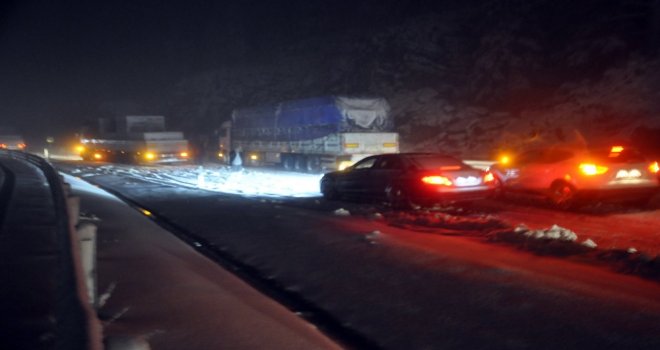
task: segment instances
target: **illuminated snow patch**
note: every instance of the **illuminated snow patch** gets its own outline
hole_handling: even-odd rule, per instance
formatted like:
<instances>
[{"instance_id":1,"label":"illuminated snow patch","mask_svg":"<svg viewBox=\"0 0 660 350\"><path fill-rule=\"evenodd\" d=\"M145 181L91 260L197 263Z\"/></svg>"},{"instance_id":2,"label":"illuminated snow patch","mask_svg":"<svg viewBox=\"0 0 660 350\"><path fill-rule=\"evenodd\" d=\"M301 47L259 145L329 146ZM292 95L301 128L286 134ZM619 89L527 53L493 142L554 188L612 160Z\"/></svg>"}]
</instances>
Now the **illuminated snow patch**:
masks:
<instances>
[{"instance_id":1,"label":"illuminated snow patch","mask_svg":"<svg viewBox=\"0 0 660 350\"><path fill-rule=\"evenodd\" d=\"M97 174L109 174L130 177L163 184L196 188L212 191L250 196L279 197L320 197L320 185L321 174L308 174L269 169L250 168L237 171L226 166L214 164L202 166L181 165L177 166L131 166L114 164L100 166L93 170Z\"/></svg>"},{"instance_id":2,"label":"illuminated snow patch","mask_svg":"<svg viewBox=\"0 0 660 350\"><path fill-rule=\"evenodd\" d=\"M230 172L229 176L221 183L213 183L205 179L205 184L208 189L214 189L224 192L248 195L276 196L297 197L313 197L321 195L319 186L321 175L315 174L306 174L278 171L268 171L264 170L256 171L251 170L249 171Z\"/></svg>"}]
</instances>

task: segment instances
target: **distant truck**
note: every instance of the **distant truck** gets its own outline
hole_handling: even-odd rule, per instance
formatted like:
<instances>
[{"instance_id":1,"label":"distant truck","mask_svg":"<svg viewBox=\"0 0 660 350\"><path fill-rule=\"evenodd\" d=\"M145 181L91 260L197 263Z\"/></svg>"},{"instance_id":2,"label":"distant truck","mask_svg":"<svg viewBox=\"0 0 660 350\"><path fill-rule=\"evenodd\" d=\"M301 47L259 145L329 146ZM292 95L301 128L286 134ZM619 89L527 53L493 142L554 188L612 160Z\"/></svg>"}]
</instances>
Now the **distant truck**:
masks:
<instances>
[{"instance_id":1,"label":"distant truck","mask_svg":"<svg viewBox=\"0 0 660 350\"><path fill-rule=\"evenodd\" d=\"M399 152L399 136L394 130L389 104L382 98L360 98L329 96L283 102L267 106L244 108L234 110L230 121L223 123L220 131L219 144L219 156L228 160L231 152L238 152L242 159L243 164L252 165L268 164L281 166L288 170L315 172L342 169L367 156L375 154Z\"/></svg>"},{"instance_id":2,"label":"distant truck","mask_svg":"<svg viewBox=\"0 0 660 350\"><path fill-rule=\"evenodd\" d=\"M6 127L0 127L0 149L17 150L24 151L26 147L26 144L23 138L15 129Z\"/></svg>"},{"instance_id":3,"label":"distant truck","mask_svg":"<svg viewBox=\"0 0 660 350\"><path fill-rule=\"evenodd\" d=\"M98 134L93 136L85 135L81 138L81 144L79 148L80 156L85 160L138 163L162 163L185 162L189 161L190 157L188 141L184 137L183 133L179 131L165 131L165 116L126 116L112 119L100 118Z\"/></svg>"}]
</instances>

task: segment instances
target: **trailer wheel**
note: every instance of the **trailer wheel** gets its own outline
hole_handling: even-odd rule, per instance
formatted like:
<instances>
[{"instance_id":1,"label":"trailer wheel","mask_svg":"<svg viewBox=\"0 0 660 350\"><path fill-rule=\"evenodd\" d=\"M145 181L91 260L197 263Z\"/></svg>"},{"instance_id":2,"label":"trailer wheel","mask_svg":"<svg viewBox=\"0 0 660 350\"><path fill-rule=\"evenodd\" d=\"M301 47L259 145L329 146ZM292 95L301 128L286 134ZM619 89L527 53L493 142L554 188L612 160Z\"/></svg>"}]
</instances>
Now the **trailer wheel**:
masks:
<instances>
[{"instance_id":1,"label":"trailer wheel","mask_svg":"<svg viewBox=\"0 0 660 350\"><path fill-rule=\"evenodd\" d=\"M285 170L294 170L295 166L295 159L293 155L287 154L282 154L281 157L281 161L282 165Z\"/></svg>"},{"instance_id":2,"label":"trailer wheel","mask_svg":"<svg viewBox=\"0 0 660 350\"><path fill-rule=\"evenodd\" d=\"M307 159L307 171L311 173L319 173L321 170L321 160L319 156L309 156Z\"/></svg>"},{"instance_id":3,"label":"trailer wheel","mask_svg":"<svg viewBox=\"0 0 660 350\"><path fill-rule=\"evenodd\" d=\"M305 171L307 167L307 157L306 157L303 155L295 155L295 170L298 171Z\"/></svg>"}]
</instances>

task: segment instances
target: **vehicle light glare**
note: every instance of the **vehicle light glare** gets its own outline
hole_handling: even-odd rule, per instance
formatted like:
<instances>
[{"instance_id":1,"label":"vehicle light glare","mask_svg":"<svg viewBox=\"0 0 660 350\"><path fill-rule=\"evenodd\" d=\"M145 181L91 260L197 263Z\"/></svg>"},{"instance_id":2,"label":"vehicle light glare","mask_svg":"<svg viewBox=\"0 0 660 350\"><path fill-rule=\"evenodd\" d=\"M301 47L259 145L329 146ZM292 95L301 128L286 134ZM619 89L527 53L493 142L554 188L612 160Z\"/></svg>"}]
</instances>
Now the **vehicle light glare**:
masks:
<instances>
[{"instance_id":1,"label":"vehicle light glare","mask_svg":"<svg viewBox=\"0 0 660 350\"><path fill-rule=\"evenodd\" d=\"M484 175L484 182L488 183L489 182L493 182L495 179L494 175L491 173L489 172Z\"/></svg>"},{"instance_id":2,"label":"vehicle light glare","mask_svg":"<svg viewBox=\"0 0 660 350\"><path fill-rule=\"evenodd\" d=\"M101 160L103 157L101 153L96 152L93 154L93 158L97 160Z\"/></svg>"},{"instance_id":3,"label":"vehicle light glare","mask_svg":"<svg viewBox=\"0 0 660 350\"><path fill-rule=\"evenodd\" d=\"M621 153L624 149L624 147L622 146L613 146L611 149L611 153Z\"/></svg>"},{"instance_id":4,"label":"vehicle light glare","mask_svg":"<svg viewBox=\"0 0 660 350\"><path fill-rule=\"evenodd\" d=\"M75 146L75 151L79 154L84 152L85 151L85 147L82 145L79 145Z\"/></svg>"},{"instance_id":5,"label":"vehicle light glare","mask_svg":"<svg viewBox=\"0 0 660 350\"><path fill-rule=\"evenodd\" d=\"M25 149L26 145L24 143L20 143L19 145L18 143L18 148L22 150L23 149Z\"/></svg>"},{"instance_id":6,"label":"vehicle light glare","mask_svg":"<svg viewBox=\"0 0 660 350\"><path fill-rule=\"evenodd\" d=\"M507 155L503 155L499 158L499 162L502 164L506 164L505 165L510 163L511 161L510 157Z\"/></svg>"},{"instance_id":7,"label":"vehicle light glare","mask_svg":"<svg viewBox=\"0 0 660 350\"><path fill-rule=\"evenodd\" d=\"M436 185L451 186L453 183L447 178L443 176L426 176L422 178L422 182L426 183L427 184Z\"/></svg>"},{"instance_id":8,"label":"vehicle light glare","mask_svg":"<svg viewBox=\"0 0 660 350\"><path fill-rule=\"evenodd\" d=\"M1 144L0 145L0 149L6 149L7 147L7 145L3 143Z\"/></svg>"},{"instance_id":9,"label":"vehicle light glare","mask_svg":"<svg viewBox=\"0 0 660 350\"><path fill-rule=\"evenodd\" d=\"M649 171L653 173L657 173L660 172L660 166L658 162L657 161L652 163L651 163L649 167Z\"/></svg>"},{"instance_id":10,"label":"vehicle light glare","mask_svg":"<svg viewBox=\"0 0 660 350\"><path fill-rule=\"evenodd\" d=\"M590 163L583 163L579 165L580 172L581 171L584 175L588 175L588 176L604 174L608 169L607 167L594 164Z\"/></svg>"},{"instance_id":11,"label":"vehicle light glare","mask_svg":"<svg viewBox=\"0 0 660 350\"><path fill-rule=\"evenodd\" d=\"M352 165L353 163L350 161L341 161L338 166L338 170L342 171L346 169Z\"/></svg>"},{"instance_id":12,"label":"vehicle light glare","mask_svg":"<svg viewBox=\"0 0 660 350\"><path fill-rule=\"evenodd\" d=\"M251 154L250 157L251 160L255 161L259 159L258 155L256 154Z\"/></svg>"},{"instance_id":13,"label":"vehicle light glare","mask_svg":"<svg viewBox=\"0 0 660 350\"><path fill-rule=\"evenodd\" d=\"M179 153L180 157L185 158L187 158L189 156L188 152L184 151Z\"/></svg>"},{"instance_id":14,"label":"vehicle light glare","mask_svg":"<svg viewBox=\"0 0 660 350\"><path fill-rule=\"evenodd\" d=\"M219 152L218 155L219 158L224 158L224 154L221 152Z\"/></svg>"},{"instance_id":15,"label":"vehicle light glare","mask_svg":"<svg viewBox=\"0 0 660 350\"><path fill-rule=\"evenodd\" d=\"M148 153L145 153L144 157L146 158L144 159L151 160L155 159L155 154L151 152L146 152Z\"/></svg>"}]
</instances>

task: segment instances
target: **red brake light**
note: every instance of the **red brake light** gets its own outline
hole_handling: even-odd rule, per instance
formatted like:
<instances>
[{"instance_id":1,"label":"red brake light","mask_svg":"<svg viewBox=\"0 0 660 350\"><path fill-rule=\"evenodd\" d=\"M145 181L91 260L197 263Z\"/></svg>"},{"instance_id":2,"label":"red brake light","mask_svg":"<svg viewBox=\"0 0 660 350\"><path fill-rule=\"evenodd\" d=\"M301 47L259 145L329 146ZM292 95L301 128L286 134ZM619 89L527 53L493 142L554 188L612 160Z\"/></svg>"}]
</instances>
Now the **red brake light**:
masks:
<instances>
[{"instance_id":1,"label":"red brake light","mask_svg":"<svg viewBox=\"0 0 660 350\"><path fill-rule=\"evenodd\" d=\"M495 179L494 175L490 172L487 172L484 176L484 182L486 183L493 182Z\"/></svg>"},{"instance_id":2,"label":"red brake light","mask_svg":"<svg viewBox=\"0 0 660 350\"><path fill-rule=\"evenodd\" d=\"M589 176L604 174L609 169L605 166L598 165L591 163L582 163L578 166L582 174Z\"/></svg>"},{"instance_id":3,"label":"red brake light","mask_svg":"<svg viewBox=\"0 0 660 350\"><path fill-rule=\"evenodd\" d=\"M3 143L4 144L0 144L0 149L6 149L7 147L7 145Z\"/></svg>"},{"instance_id":4,"label":"red brake light","mask_svg":"<svg viewBox=\"0 0 660 350\"><path fill-rule=\"evenodd\" d=\"M437 185L450 186L454 184L447 177L434 175L436 176L425 176L422 178L422 182L432 185Z\"/></svg>"},{"instance_id":5,"label":"red brake light","mask_svg":"<svg viewBox=\"0 0 660 350\"><path fill-rule=\"evenodd\" d=\"M26 145L24 143L20 143L19 145L18 143L18 148L21 149L25 149Z\"/></svg>"},{"instance_id":6,"label":"red brake light","mask_svg":"<svg viewBox=\"0 0 660 350\"><path fill-rule=\"evenodd\" d=\"M651 163L649 167L649 171L653 172L651 173L656 173L660 172L660 166L658 162L657 161L652 163Z\"/></svg>"}]
</instances>

